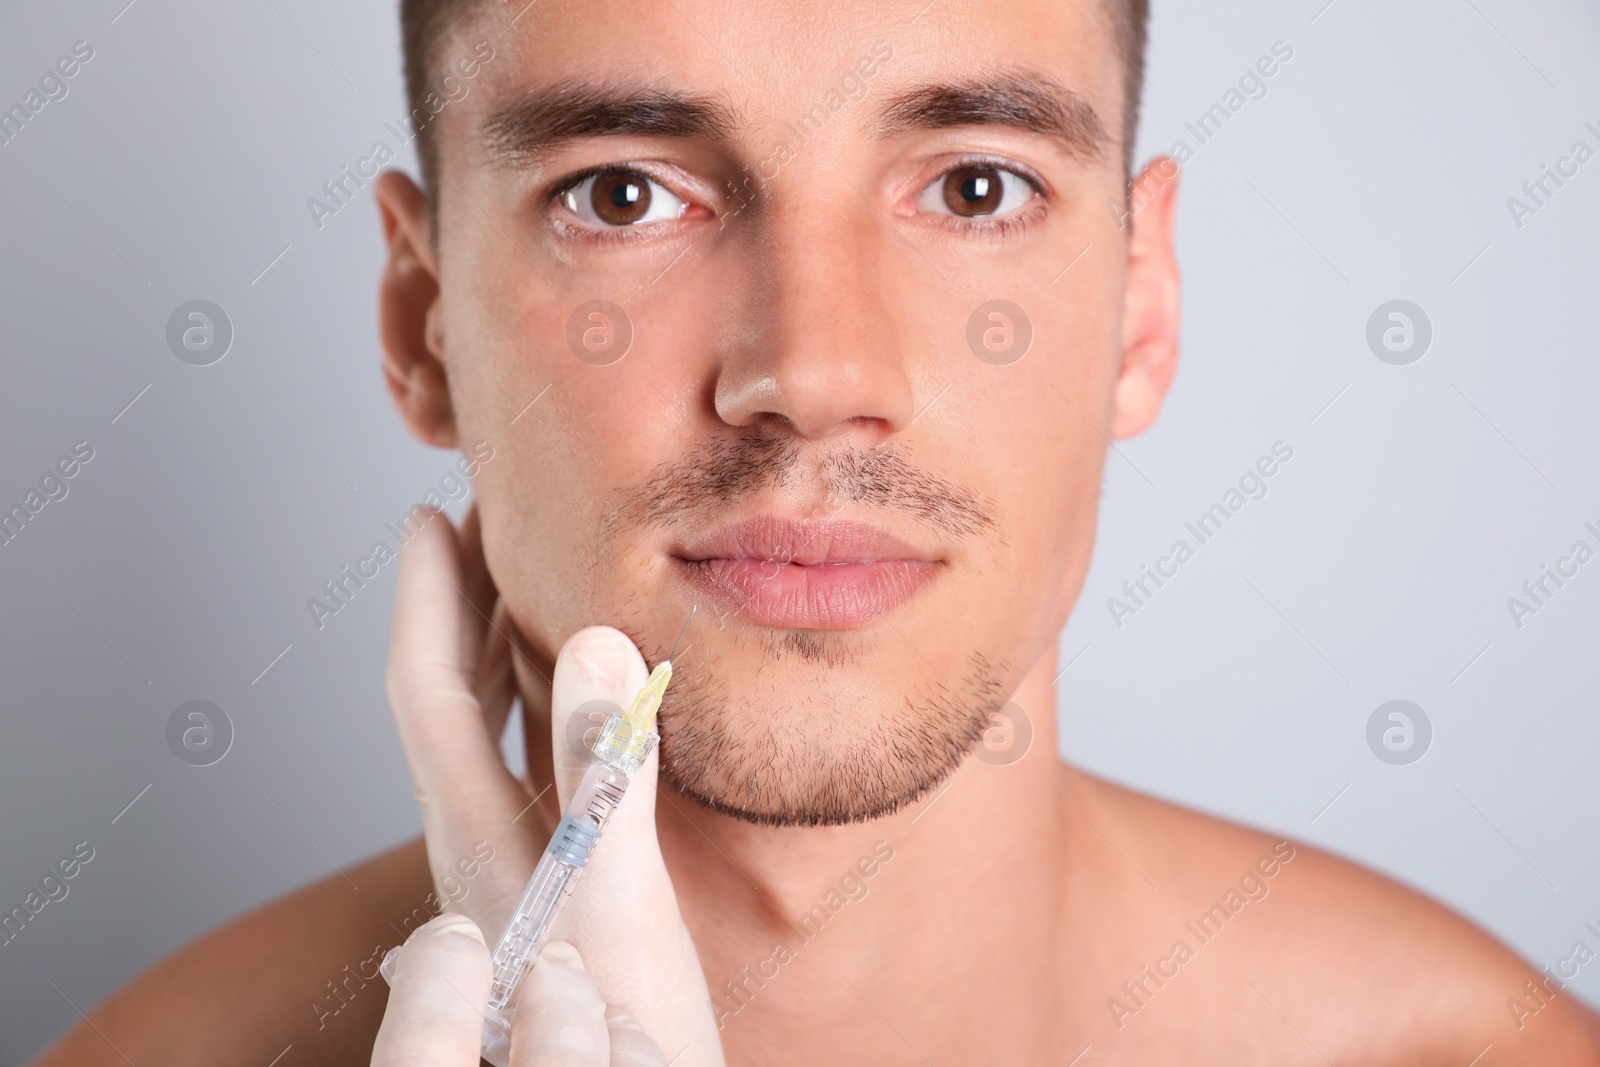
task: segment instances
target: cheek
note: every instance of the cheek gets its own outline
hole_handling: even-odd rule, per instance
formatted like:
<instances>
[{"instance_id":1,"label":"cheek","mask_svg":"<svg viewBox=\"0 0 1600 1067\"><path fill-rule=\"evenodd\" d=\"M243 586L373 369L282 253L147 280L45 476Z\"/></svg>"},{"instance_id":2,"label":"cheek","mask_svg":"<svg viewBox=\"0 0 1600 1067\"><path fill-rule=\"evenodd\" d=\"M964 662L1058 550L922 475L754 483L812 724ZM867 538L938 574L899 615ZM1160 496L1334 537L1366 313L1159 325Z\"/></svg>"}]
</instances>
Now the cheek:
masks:
<instances>
[{"instance_id":1,"label":"cheek","mask_svg":"<svg viewBox=\"0 0 1600 1067\"><path fill-rule=\"evenodd\" d=\"M997 498L1004 528L996 543L996 565L1007 573L995 587L1035 594L1033 624L1053 635L1070 612L1088 568L1095 534L1120 339L1112 290L1104 279L1040 299L1033 316L1034 346L1020 362L1008 367L985 367L971 378L972 408L957 436L971 444L973 473Z\"/></svg>"},{"instance_id":2,"label":"cheek","mask_svg":"<svg viewBox=\"0 0 1600 1067\"><path fill-rule=\"evenodd\" d=\"M518 282L499 293L460 294L471 301L452 333L451 385L464 440L489 440L496 458L481 469L475 487L484 526L485 551L497 583L528 637L554 652L560 636L600 620L615 620L620 604L638 591L637 570L650 549L634 532L610 521L628 492L660 464L690 452L704 442L686 415L715 364L719 324L702 310L727 290L702 276L687 272L678 285L640 294L624 306L600 307L564 294L522 298ZM603 358L605 341L627 343L614 363Z\"/></svg>"},{"instance_id":3,"label":"cheek","mask_svg":"<svg viewBox=\"0 0 1600 1067\"><path fill-rule=\"evenodd\" d=\"M607 553L615 551L613 518L623 489L662 457L650 440L666 420L656 411L637 421L626 389L559 373L544 379L545 394L496 440L496 460L482 469L476 486L488 560L498 586L519 619L536 623L529 635L568 633L598 620L609 579ZM543 384L526 393L537 396Z\"/></svg>"},{"instance_id":4,"label":"cheek","mask_svg":"<svg viewBox=\"0 0 1600 1067\"><path fill-rule=\"evenodd\" d=\"M992 586L997 593L1004 589L1005 610L1021 616L1025 630L1052 635L1064 624L1077 597L1089 565L1095 535L1105 452L1104 440L1049 386L1043 390L1056 404L1040 403L1025 417L1018 416L1009 424L1015 431L1005 435L1007 454L996 458L995 468L1006 471L994 488L1001 497L1005 534L996 546L1007 574Z\"/></svg>"}]
</instances>

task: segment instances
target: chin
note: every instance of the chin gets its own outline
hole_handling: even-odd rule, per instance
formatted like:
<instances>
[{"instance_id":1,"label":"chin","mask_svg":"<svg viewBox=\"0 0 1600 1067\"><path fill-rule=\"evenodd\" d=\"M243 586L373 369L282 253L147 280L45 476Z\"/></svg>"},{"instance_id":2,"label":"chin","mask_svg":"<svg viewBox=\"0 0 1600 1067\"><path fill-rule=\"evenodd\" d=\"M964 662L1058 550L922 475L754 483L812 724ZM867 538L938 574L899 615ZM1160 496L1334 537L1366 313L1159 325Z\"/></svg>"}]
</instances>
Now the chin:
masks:
<instances>
[{"instance_id":1,"label":"chin","mask_svg":"<svg viewBox=\"0 0 1600 1067\"><path fill-rule=\"evenodd\" d=\"M712 647L675 677L659 718L662 781L709 809L758 824L777 826L843 825L892 815L936 789L976 745L1009 694L1009 669L977 652L969 654L966 671L927 681L927 666L907 645L870 655L881 640L867 635L784 631L758 634L759 659L746 665ZM772 662L765 651L773 645L790 653Z\"/></svg>"}]
</instances>

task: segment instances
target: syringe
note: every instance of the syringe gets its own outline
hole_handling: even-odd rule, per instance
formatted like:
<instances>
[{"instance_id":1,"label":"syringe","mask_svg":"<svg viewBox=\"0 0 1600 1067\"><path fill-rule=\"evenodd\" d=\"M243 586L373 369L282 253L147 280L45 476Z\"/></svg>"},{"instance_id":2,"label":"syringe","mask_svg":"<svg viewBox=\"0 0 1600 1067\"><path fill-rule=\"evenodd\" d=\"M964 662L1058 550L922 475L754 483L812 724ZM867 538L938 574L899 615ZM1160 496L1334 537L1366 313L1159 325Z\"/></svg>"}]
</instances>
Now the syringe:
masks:
<instances>
[{"instance_id":1,"label":"syringe","mask_svg":"<svg viewBox=\"0 0 1600 1067\"><path fill-rule=\"evenodd\" d=\"M631 782L656 746L655 719L672 673L671 656L677 652L677 642L666 660L659 662L624 714L610 714L591 750L597 760L587 768L559 824L529 881L493 954L493 975L482 1035L481 1056L496 1067L508 1067L515 995L533 960L542 951L559 916L589 860L604 829ZM380 969L391 980L398 948L387 954Z\"/></svg>"},{"instance_id":2,"label":"syringe","mask_svg":"<svg viewBox=\"0 0 1600 1067\"><path fill-rule=\"evenodd\" d=\"M534 958L543 950L555 923L584 870L605 827L635 775L656 746L655 717L673 670L670 659L658 663L624 715L609 715L591 751L598 759L588 767L493 953L493 975L482 1038L482 1057L497 1067L508 1067L515 995Z\"/></svg>"}]
</instances>

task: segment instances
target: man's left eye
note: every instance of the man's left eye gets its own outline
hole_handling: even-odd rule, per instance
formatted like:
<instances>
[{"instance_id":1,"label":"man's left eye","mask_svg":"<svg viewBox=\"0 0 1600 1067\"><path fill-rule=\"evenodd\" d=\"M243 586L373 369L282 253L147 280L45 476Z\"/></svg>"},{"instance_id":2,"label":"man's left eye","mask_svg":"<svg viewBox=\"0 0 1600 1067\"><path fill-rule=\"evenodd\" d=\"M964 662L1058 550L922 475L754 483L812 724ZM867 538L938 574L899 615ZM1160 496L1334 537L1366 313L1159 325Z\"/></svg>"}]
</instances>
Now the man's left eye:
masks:
<instances>
[{"instance_id":1,"label":"man's left eye","mask_svg":"<svg viewBox=\"0 0 1600 1067\"><path fill-rule=\"evenodd\" d=\"M635 171L615 169L591 175L564 191L560 198L563 205L583 222L595 227L614 228L675 219L682 216L686 208L685 202L657 182Z\"/></svg>"},{"instance_id":2,"label":"man's left eye","mask_svg":"<svg viewBox=\"0 0 1600 1067\"><path fill-rule=\"evenodd\" d=\"M1030 183L1018 174L995 166L974 165L958 167L933 182L923 190L918 199L918 207L931 213L971 218L1008 214L1029 202L1037 192Z\"/></svg>"}]
</instances>

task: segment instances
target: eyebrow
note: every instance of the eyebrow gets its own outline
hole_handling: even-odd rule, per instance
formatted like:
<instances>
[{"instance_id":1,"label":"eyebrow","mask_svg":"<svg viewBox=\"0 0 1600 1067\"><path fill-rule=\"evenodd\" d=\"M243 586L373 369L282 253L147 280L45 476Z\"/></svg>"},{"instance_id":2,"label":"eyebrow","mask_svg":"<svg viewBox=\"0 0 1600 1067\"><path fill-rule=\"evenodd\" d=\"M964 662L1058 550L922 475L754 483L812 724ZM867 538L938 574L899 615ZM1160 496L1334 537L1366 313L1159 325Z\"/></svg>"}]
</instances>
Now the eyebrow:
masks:
<instances>
[{"instance_id":1,"label":"eyebrow","mask_svg":"<svg viewBox=\"0 0 1600 1067\"><path fill-rule=\"evenodd\" d=\"M483 124L485 141L491 160L529 162L563 143L588 138L629 135L733 142L740 117L730 106L712 96L688 94L659 88L582 82L564 82L529 89L512 101L493 110ZM878 137L886 138L915 131L973 125L1010 126L1054 139L1071 154L1094 161L1103 157L1109 138L1096 110L1077 93L1038 71L1017 71L956 83L928 83L898 93L884 106L873 125Z\"/></svg>"},{"instance_id":2,"label":"eyebrow","mask_svg":"<svg viewBox=\"0 0 1600 1067\"><path fill-rule=\"evenodd\" d=\"M731 108L711 96L694 96L657 88L566 82L527 90L515 100L492 111L483 125L485 140L491 159L529 161L561 144L579 139L624 135L732 141L738 118Z\"/></svg>"},{"instance_id":3,"label":"eyebrow","mask_svg":"<svg viewBox=\"0 0 1600 1067\"><path fill-rule=\"evenodd\" d=\"M916 131L973 125L1008 126L1050 137L1073 155L1090 160L1102 159L1110 137L1094 108L1077 93L1044 74L1032 71L1017 71L956 83L931 83L897 94L884 108L875 125L882 138Z\"/></svg>"}]
</instances>

